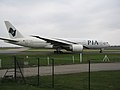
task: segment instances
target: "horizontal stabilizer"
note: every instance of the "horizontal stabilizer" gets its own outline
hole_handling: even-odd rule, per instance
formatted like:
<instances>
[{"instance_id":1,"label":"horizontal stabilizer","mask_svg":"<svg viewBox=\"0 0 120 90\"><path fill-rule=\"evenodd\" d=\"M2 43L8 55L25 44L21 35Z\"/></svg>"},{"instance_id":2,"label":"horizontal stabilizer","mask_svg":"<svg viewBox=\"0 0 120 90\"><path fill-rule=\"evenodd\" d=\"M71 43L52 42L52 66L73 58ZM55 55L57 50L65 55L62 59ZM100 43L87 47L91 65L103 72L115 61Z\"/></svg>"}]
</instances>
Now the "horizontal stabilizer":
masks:
<instances>
[{"instance_id":1,"label":"horizontal stabilizer","mask_svg":"<svg viewBox=\"0 0 120 90\"><path fill-rule=\"evenodd\" d=\"M2 40L10 42L17 42L19 41L8 39L4 38L0 38Z\"/></svg>"}]
</instances>

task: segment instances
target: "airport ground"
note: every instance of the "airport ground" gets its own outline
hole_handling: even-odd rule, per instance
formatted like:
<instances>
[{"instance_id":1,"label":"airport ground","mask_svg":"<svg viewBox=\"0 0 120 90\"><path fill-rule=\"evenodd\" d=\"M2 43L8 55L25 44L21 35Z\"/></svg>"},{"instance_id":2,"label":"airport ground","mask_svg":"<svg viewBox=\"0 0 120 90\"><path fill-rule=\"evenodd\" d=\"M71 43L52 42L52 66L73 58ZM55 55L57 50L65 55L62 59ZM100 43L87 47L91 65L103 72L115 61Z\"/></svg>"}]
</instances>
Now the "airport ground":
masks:
<instances>
[{"instance_id":1,"label":"airport ground","mask_svg":"<svg viewBox=\"0 0 120 90\"><path fill-rule=\"evenodd\" d=\"M43 85L40 87L36 87L28 85L19 84L19 86L15 83L7 82L9 83L1 83L0 90L19 90L23 89L23 90L27 89L36 90L87 90L88 88L88 74L86 71L85 73L75 72L75 74L57 75L55 76L56 80L55 83L56 81L55 89L49 88L52 86L47 87L46 85L44 88L44 83L48 82L48 86L51 78L51 76L40 76L41 79L44 78L41 82ZM32 49L24 51L11 49L9 50L7 49L6 51L4 50L3 49L4 53L2 53L1 54L2 50L0 50L0 58L5 59L6 57L6 61L10 60L12 59L10 58L16 55L18 57L24 57L28 59L32 60L32 64L34 60L35 62L36 60L34 59L38 57L45 58L49 56L50 58L54 58L59 62L56 62L56 66L57 65L61 66L59 65L70 64L68 65L72 64L73 66L78 64L82 64L79 61L79 56L78 54L72 54L71 52L66 52L63 54L54 54L53 51L55 50L39 49ZM120 69L114 70L113 72L112 68L111 70L107 71L106 70L93 72L91 74L91 90L119 90L120 88L119 84L120 82ZM110 60L110 62L108 62L108 64L109 65L113 63L113 64L117 62L118 65L120 61L120 51L119 49L115 49L113 50L106 50L101 54L100 55L99 50L84 50L83 55L83 65L89 62L87 61L89 60L93 60L95 63L97 60L97 64L101 63L102 62L105 55L107 55ZM74 55L75 60L73 65L73 63L70 63L74 61L72 59L73 55ZM63 59L64 57L64 59L61 63L61 58ZM43 62L43 64L44 66L46 62ZM113 68L117 65L113 66L110 67ZM30 58L32 58L35 57L33 60ZM32 77L27 77L30 78L34 78ZM107 64L107 63L103 63L106 64ZM4 62L6 63L8 62ZM101 68L103 68L102 66Z\"/></svg>"},{"instance_id":2,"label":"airport ground","mask_svg":"<svg viewBox=\"0 0 120 90\"><path fill-rule=\"evenodd\" d=\"M10 61L13 60L14 56L22 58L26 61L29 61L29 65L31 66L35 66L37 63L37 58L41 59L40 60L40 64L43 66L49 65L48 64L48 58L50 61L52 57L54 60L55 58L55 65L59 65L72 64L81 64L80 58L80 54L78 53L74 53L63 50L64 53L62 54L54 54L54 50L52 49L32 49L22 48L18 48L16 49L5 49L0 50L0 59L1 59L3 63L2 68L4 68L7 66L4 64L12 62ZM106 54L107 56L108 57L110 62L120 62L120 51L119 49L109 50L104 50L104 52L103 53L99 53L99 50L89 50L87 49L83 51L82 56L82 63L88 63L88 60L93 60L91 61L100 63L104 61L103 60L105 56ZM51 61L49 62L51 65Z\"/></svg>"}]
</instances>

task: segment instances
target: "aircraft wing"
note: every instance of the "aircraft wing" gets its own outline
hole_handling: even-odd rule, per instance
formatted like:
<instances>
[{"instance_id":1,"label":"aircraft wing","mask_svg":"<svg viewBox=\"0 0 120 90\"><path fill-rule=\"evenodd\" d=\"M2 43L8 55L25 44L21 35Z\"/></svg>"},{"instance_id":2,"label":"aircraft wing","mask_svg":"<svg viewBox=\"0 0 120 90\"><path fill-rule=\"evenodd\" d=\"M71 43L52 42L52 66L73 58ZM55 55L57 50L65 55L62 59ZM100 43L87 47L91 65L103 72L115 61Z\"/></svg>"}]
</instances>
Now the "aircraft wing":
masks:
<instances>
[{"instance_id":1,"label":"aircraft wing","mask_svg":"<svg viewBox=\"0 0 120 90\"><path fill-rule=\"evenodd\" d=\"M10 42L19 42L16 40L8 39L4 38L0 38L2 40Z\"/></svg>"},{"instance_id":2,"label":"aircraft wing","mask_svg":"<svg viewBox=\"0 0 120 90\"><path fill-rule=\"evenodd\" d=\"M59 45L63 46L66 45L64 46L68 45L66 46L74 44L78 44L78 43L70 41L64 39L52 38L54 39L48 38L46 38L38 36L33 36L32 34L32 37L34 37L44 40L48 43L51 43L52 45L56 45L60 46ZM84 48L88 49L89 48L83 45Z\"/></svg>"},{"instance_id":3,"label":"aircraft wing","mask_svg":"<svg viewBox=\"0 0 120 90\"><path fill-rule=\"evenodd\" d=\"M76 44L78 43L71 42L66 40L54 38L50 39L52 38L46 38L38 36L31 36L34 37L44 40L48 43L50 43L54 45L67 45Z\"/></svg>"}]
</instances>

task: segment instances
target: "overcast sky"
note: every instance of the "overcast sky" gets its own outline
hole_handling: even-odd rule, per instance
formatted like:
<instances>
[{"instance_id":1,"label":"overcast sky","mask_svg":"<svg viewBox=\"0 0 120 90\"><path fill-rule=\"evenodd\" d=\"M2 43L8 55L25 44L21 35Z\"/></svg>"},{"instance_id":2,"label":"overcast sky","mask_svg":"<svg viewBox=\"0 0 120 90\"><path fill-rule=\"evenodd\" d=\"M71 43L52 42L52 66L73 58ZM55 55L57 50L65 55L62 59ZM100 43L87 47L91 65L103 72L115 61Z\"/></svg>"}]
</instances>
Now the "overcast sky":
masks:
<instances>
[{"instance_id":1,"label":"overcast sky","mask_svg":"<svg viewBox=\"0 0 120 90\"><path fill-rule=\"evenodd\" d=\"M0 0L0 37L9 37L4 23L5 20L9 21L21 32L26 36L33 35L37 35L50 37L65 38L71 38L90 39L94 39L98 40L107 41L111 44L114 45L120 45L120 0ZM4 45L3 42L2 45Z\"/></svg>"}]
</instances>

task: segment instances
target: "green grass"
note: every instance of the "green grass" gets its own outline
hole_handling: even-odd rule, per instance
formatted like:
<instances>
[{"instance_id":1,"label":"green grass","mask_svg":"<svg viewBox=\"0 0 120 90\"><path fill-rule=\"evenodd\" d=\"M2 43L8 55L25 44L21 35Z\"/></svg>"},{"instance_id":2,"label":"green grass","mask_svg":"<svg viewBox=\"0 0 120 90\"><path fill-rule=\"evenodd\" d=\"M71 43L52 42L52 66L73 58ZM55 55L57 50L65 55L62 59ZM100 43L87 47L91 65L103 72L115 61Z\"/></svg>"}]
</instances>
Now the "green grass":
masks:
<instances>
[{"instance_id":1,"label":"green grass","mask_svg":"<svg viewBox=\"0 0 120 90\"><path fill-rule=\"evenodd\" d=\"M24 67L36 66L37 64L38 57L40 60L40 64L41 66L45 66L48 65L48 58L47 60L48 56L50 59L49 63L51 66L51 58L54 58L55 62L55 65L59 65L74 64L80 64L79 55L80 54L57 54L41 55L29 55L25 54L27 55L15 55L17 59L18 60L22 60L29 63L29 64ZM4 54L6 55L2 54L4 55L0 55L0 59L2 59L2 68L12 68L14 65L14 55L10 55ZM102 61L105 55L105 54L87 54L83 54L83 62L81 63L88 63L88 60L91 60L95 62L104 62ZM120 62L120 54L106 54L108 57L110 60L110 62ZM74 55L74 62L73 64L73 60L72 58ZM25 57L28 56L28 58Z\"/></svg>"},{"instance_id":2,"label":"green grass","mask_svg":"<svg viewBox=\"0 0 120 90\"><path fill-rule=\"evenodd\" d=\"M55 87L56 88L52 89L51 84L51 76L41 76L40 79L40 85L38 86L33 86L32 84L37 85L37 77L27 77L26 80L27 84L16 83L13 81L9 81L9 79L6 83L4 80L4 83L0 83L0 90L88 90L88 73L78 73L80 74L75 74L59 75L55 75ZM120 90L120 71L101 71L99 72L91 72L91 82L90 84L91 90ZM31 83L31 86L30 84Z\"/></svg>"}]
</instances>

